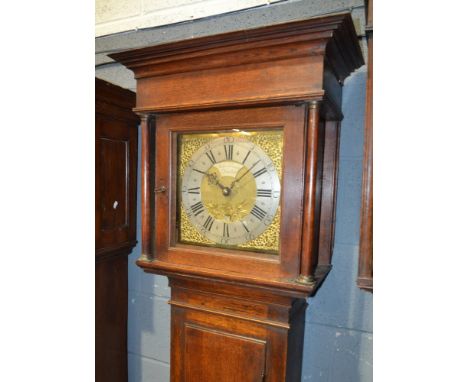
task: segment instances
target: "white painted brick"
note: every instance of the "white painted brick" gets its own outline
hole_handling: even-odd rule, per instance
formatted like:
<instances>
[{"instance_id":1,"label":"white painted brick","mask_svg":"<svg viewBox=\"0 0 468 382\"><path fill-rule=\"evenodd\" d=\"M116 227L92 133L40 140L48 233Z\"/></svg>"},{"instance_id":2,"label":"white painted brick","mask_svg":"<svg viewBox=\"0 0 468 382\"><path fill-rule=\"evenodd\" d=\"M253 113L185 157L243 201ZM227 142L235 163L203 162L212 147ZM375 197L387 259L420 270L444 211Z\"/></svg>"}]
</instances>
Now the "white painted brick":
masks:
<instances>
[{"instance_id":1,"label":"white painted brick","mask_svg":"<svg viewBox=\"0 0 468 382\"><path fill-rule=\"evenodd\" d=\"M266 0L236 0L226 1L212 0L210 1L205 1L186 7L181 7L176 9L177 13L177 18L182 18L186 19L206 17L212 15L225 13L247 8L268 4Z\"/></svg>"},{"instance_id":2,"label":"white painted brick","mask_svg":"<svg viewBox=\"0 0 468 382\"><path fill-rule=\"evenodd\" d=\"M101 36L126 31L159 26L171 24L226 13L254 7L269 4L269 0L201 0L197 1L183 0L175 0L175 2L161 1L161 7L168 3L179 4L179 6L174 6L139 15L135 17L136 14L134 9L126 18L123 8L122 11L108 9L112 4L124 2L123 0L109 0L107 1L99 0L107 4L104 10L100 12L101 16L96 15L96 26L95 30L96 36ZM146 13L151 7L149 0L145 0L144 8Z\"/></svg>"},{"instance_id":3,"label":"white painted brick","mask_svg":"<svg viewBox=\"0 0 468 382\"><path fill-rule=\"evenodd\" d=\"M131 17L139 15L141 10L141 4L140 0L96 0L95 5L95 24L101 24L121 19L125 19Z\"/></svg>"},{"instance_id":4,"label":"white painted brick","mask_svg":"<svg viewBox=\"0 0 468 382\"><path fill-rule=\"evenodd\" d=\"M192 4L197 3L202 3L207 0L142 0L142 11L144 14L147 13L161 10L170 8L174 8L178 7Z\"/></svg>"}]
</instances>

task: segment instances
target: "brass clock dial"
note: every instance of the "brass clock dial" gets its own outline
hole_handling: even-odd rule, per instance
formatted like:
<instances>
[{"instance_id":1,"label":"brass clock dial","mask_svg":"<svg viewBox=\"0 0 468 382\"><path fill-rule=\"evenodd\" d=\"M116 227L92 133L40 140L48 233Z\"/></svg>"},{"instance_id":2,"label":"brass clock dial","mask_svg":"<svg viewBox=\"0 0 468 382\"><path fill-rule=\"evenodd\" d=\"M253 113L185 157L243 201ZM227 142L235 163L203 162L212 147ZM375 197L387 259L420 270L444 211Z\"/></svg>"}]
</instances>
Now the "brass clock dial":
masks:
<instances>
[{"instance_id":1,"label":"brass clock dial","mask_svg":"<svg viewBox=\"0 0 468 382\"><path fill-rule=\"evenodd\" d=\"M262 148L247 137L220 134L220 137L208 140L191 155L186 165L180 184L182 206L192 227L196 229L200 235L215 244L223 246L241 246L258 238L272 223L278 210L281 193L280 179L274 162Z\"/></svg>"}]
</instances>

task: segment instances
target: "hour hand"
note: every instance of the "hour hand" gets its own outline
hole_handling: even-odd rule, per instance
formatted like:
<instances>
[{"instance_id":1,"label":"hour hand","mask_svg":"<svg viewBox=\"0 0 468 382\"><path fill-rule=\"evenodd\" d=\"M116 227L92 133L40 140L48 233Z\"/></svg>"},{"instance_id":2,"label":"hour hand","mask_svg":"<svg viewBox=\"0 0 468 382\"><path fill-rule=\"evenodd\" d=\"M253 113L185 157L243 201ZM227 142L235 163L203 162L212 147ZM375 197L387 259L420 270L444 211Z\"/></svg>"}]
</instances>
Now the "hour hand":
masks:
<instances>
[{"instance_id":1,"label":"hour hand","mask_svg":"<svg viewBox=\"0 0 468 382\"><path fill-rule=\"evenodd\" d=\"M208 172L197 169L194 169L194 171L195 171L202 174L207 176L208 178L209 183L212 184L218 185L220 188L224 188L219 182L215 173L208 173Z\"/></svg>"},{"instance_id":2,"label":"hour hand","mask_svg":"<svg viewBox=\"0 0 468 382\"><path fill-rule=\"evenodd\" d=\"M216 174L214 173L210 173L212 174L207 174L209 178L209 182L213 184L213 183L222 189L226 188L219 182L219 181Z\"/></svg>"}]
</instances>

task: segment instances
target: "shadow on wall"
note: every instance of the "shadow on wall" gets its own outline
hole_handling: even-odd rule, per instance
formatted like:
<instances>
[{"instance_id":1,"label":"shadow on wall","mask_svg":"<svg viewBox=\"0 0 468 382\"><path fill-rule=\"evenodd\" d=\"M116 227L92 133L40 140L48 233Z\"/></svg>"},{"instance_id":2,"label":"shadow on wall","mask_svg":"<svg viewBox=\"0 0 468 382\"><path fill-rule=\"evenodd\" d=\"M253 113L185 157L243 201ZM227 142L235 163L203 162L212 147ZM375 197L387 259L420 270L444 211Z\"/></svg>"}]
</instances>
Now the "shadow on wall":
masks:
<instances>
[{"instance_id":1,"label":"shadow on wall","mask_svg":"<svg viewBox=\"0 0 468 382\"><path fill-rule=\"evenodd\" d=\"M372 382L372 294L363 291L357 287L356 281L358 265L360 204L361 192L361 171L362 167L365 100L366 67L363 67L348 78L343 89L343 113L345 117L341 125L340 154L334 251L332 260L333 268L316 296L310 299L306 317L306 322L302 381L347 382Z\"/></svg>"}]
</instances>

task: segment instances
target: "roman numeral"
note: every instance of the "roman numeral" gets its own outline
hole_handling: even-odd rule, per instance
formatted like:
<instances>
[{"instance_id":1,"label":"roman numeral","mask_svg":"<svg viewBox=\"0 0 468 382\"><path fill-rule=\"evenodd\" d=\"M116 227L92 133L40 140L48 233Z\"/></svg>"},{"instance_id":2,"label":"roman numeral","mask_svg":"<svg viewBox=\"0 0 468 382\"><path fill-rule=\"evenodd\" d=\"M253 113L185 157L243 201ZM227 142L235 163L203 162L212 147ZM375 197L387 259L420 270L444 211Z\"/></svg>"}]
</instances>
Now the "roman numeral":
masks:
<instances>
[{"instance_id":1,"label":"roman numeral","mask_svg":"<svg viewBox=\"0 0 468 382\"><path fill-rule=\"evenodd\" d=\"M243 161L242 160L242 164L246 164L245 163L249 156L251 152L252 151L248 151L248 152Z\"/></svg>"},{"instance_id":2,"label":"roman numeral","mask_svg":"<svg viewBox=\"0 0 468 382\"><path fill-rule=\"evenodd\" d=\"M213 164L217 163L216 162L216 160L214 156L214 155L210 149L207 153L206 151L206 154L209 159L212 163Z\"/></svg>"},{"instance_id":3,"label":"roman numeral","mask_svg":"<svg viewBox=\"0 0 468 382\"><path fill-rule=\"evenodd\" d=\"M225 223L224 222L223 231L223 236L225 237L229 237L229 225Z\"/></svg>"},{"instance_id":4,"label":"roman numeral","mask_svg":"<svg viewBox=\"0 0 468 382\"><path fill-rule=\"evenodd\" d=\"M270 189L257 189L257 197L271 197L272 195L272 190Z\"/></svg>"},{"instance_id":5,"label":"roman numeral","mask_svg":"<svg viewBox=\"0 0 468 382\"><path fill-rule=\"evenodd\" d=\"M262 220L266 215L266 211L265 211L256 205L255 205L250 213L260 220Z\"/></svg>"},{"instance_id":6,"label":"roman numeral","mask_svg":"<svg viewBox=\"0 0 468 382\"><path fill-rule=\"evenodd\" d=\"M204 207L201 201L200 201L195 204L191 206L191 209L195 216L197 216L204 211Z\"/></svg>"},{"instance_id":7,"label":"roman numeral","mask_svg":"<svg viewBox=\"0 0 468 382\"><path fill-rule=\"evenodd\" d=\"M200 187L196 187L192 188L189 188L188 191L189 194L200 194Z\"/></svg>"},{"instance_id":8,"label":"roman numeral","mask_svg":"<svg viewBox=\"0 0 468 382\"><path fill-rule=\"evenodd\" d=\"M255 178L267 172L266 168L263 168L259 170L254 173L253 174L253 175Z\"/></svg>"},{"instance_id":9,"label":"roman numeral","mask_svg":"<svg viewBox=\"0 0 468 382\"><path fill-rule=\"evenodd\" d=\"M241 222L243 226L247 233L249 233L250 232L248 228L244 222Z\"/></svg>"},{"instance_id":10,"label":"roman numeral","mask_svg":"<svg viewBox=\"0 0 468 382\"><path fill-rule=\"evenodd\" d=\"M233 154L233 145L224 145L224 149L226 158L228 160L232 160Z\"/></svg>"},{"instance_id":11,"label":"roman numeral","mask_svg":"<svg viewBox=\"0 0 468 382\"><path fill-rule=\"evenodd\" d=\"M213 216L208 216L206 220L203 225L205 229L206 228L209 232L210 231L213 225L214 221L215 220L211 217Z\"/></svg>"}]
</instances>

